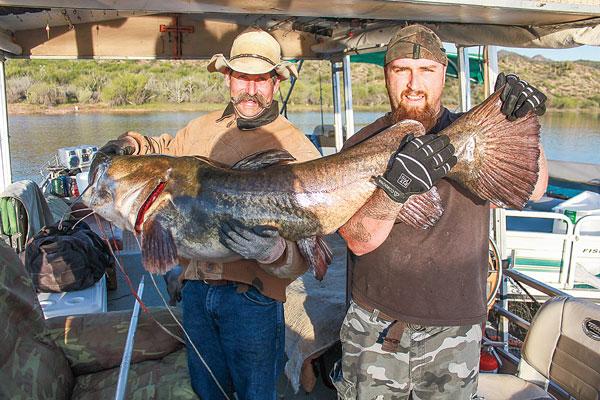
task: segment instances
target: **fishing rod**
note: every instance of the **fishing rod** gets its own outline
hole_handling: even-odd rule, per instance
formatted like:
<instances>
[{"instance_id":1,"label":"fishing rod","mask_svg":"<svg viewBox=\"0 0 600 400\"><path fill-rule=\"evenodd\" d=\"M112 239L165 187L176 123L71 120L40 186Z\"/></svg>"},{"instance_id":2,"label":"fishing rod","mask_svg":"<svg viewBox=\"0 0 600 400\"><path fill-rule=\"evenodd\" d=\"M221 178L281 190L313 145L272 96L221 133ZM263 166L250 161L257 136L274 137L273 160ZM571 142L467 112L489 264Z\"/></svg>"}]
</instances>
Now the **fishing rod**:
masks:
<instances>
[{"instance_id":1,"label":"fishing rod","mask_svg":"<svg viewBox=\"0 0 600 400\"><path fill-rule=\"evenodd\" d=\"M125 392L127 384L127 380L131 359L133 349L134 339L137 328L140 307L140 303L136 300L131 318L123 355L117 384L117 388L115 396L115 400L123 400L125 397ZM137 297L141 299L144 287L144 275L142 277L138 287Z\"/></svg>"}]
</instances>

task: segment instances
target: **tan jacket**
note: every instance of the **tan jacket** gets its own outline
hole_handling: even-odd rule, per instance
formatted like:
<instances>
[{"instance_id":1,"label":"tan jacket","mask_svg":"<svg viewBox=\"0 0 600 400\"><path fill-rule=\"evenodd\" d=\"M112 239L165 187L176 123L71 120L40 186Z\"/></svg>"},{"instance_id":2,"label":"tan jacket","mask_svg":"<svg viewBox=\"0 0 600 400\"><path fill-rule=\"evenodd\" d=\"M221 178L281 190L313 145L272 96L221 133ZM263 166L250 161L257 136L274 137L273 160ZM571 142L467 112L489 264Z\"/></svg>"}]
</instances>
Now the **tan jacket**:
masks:
<instances>
[{"instance_id":1,"label":"tan jacket","mask_svg":"<svg viewBox=\"0 0 600 400\"><path fill-rule=\"evenodd\" d=\"M137 142L137 154L146 154L157 153L178 156L196 155L203 156L230 166L244 158L261 150L276 149L286 150L300 162L320 157L319 152L305 135L281 115L272 122L253 130L241 130L237 128L234 114L223 116L221 111L217 111L202 116L193 120L174 136L164 134L158 137L147 137L135 132L128 132L122 136L132 137ZM195 280L212 279L224 279L253 285L265 295L281 301L285 301L285 288L292 280L277 278L263 270L258 262L251 260L242 260L230 263L210 263L193 260L180 260L181 264L187 267L184 273L185 279ZM295 243L287 241L286 249L280 259L269 265L270 268L306 264Z\"/></svg>"}]
</instances>

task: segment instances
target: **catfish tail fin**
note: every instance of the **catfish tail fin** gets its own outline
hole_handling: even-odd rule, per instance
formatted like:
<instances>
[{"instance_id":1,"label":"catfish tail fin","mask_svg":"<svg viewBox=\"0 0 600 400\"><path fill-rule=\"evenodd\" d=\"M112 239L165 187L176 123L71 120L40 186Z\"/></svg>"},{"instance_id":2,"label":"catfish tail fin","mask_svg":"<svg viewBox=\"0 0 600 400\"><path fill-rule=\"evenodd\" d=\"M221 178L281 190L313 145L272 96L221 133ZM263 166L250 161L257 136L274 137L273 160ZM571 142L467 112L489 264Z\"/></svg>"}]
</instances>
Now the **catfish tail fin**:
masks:
<instances>
[{"instance_id":1,"label":"catfish tail fin","mask_svg":"<svg viewBox=\"0 0 600 400\"><path fill-rule=\"evenodd\" d=\"M538 161L540 154L540 127L537 116L531 111L524 117L511 122L501 112L500 91L497 91L481 104L462 116L453 124L441 132L448 135L455 148L458 163L447 176L456 181L481 198L488 200L498 206L522 209L533 192L539 173Z\"/></svg>"}]
</instances>

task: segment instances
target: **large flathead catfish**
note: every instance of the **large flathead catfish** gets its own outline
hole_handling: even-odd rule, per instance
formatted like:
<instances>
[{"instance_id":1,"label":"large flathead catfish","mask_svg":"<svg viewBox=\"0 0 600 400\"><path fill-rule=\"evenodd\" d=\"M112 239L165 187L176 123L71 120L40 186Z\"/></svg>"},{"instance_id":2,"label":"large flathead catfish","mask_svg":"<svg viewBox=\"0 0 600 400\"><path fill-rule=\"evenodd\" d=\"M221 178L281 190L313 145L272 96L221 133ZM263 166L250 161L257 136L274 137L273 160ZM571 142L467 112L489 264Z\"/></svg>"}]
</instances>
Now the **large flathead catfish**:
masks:
<instances>
[{"instance_id":1,"label":"large flathead catfish","mask_svg":"<svg viewBox=\"0 0 600 400\"><path fill-rule=\"evenodd\" d=\"M179 257L216 262L231 262L241 257L219 243L218 229L222 221L234 219L247 226L268 226L276 228L285 239L300 242L306 249L323 250L313 238L335 232L369 199L375 189L371 178L382 174L395 153L402 138L409 133L422 136L424 129L419 122L406 120L341 153L303 163L270 165L280 152L266 152L249 158L233 170L199 157L173 157L161 155L105 157L100 163L84 201L99 214L122 228L141 234L143 261L146 268L154 272L164 272L176 264ZM522 208L532 193L538 176L539 140L539 124L534 113L511 123L501 113L498 92L442 132L448 136L456 149L457 163L448 176L475 194L498 205ZM423 195L412 196L402 209L399 218L416 226L425 226L434 223L442 210L439 198L433 190ZM312 262L318 277L322 277L326 267ZM269 166L261 170L257 166Z\"/></svg>"}]
</instances>

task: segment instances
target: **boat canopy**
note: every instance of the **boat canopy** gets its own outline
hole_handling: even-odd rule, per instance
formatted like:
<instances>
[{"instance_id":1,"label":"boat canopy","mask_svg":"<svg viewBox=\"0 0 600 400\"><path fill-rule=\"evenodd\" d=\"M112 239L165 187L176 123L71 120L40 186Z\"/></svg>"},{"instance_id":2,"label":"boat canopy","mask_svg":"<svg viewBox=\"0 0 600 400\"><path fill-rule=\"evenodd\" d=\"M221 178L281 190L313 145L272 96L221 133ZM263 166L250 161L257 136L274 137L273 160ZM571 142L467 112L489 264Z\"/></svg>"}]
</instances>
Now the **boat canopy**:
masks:
<instances>
[{"instance_id":1,"label":"boat canopy","mask_svg":"<svg viewBox=\"0 0 600 400\"><path fill-rule=\"evenodd\" d=\"M187 0L113 0L109 1L83 0L76 1L0 0L0 48L8 57L57 58L188 59L202 59L228 50L234 37L249 26L260 26L268 30L280 41L285 58L332 59L341 55L384 50L391 36L401 27L418 21L433 29L443 41L463 46L490 45L517 47L566 48L584 45L600 45L600 6L597 0L496 1L470 0L333 0L326 2L303 0L284 1L278 0L199 0L191 2Z\"/></svg>"},{"instance_id":2,"label":"boat canopy","mask_svg":"<svg viewBox=\"0 0 600 400\"><path fill-rule=\"evenodd\" d=\"M470 79L472 83L483 84L484 80L484 60L482 56L473 54L469 54L469 63ZM351 63L352 62L373 64L375 65L384 66L384 60L385 54L384 50L379 52L363 53L350 56ZM458 54L448 53L448 65L446 75L457 79L459 75L458 60Z\"/></svg>"}]
</instances>

